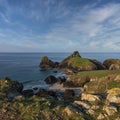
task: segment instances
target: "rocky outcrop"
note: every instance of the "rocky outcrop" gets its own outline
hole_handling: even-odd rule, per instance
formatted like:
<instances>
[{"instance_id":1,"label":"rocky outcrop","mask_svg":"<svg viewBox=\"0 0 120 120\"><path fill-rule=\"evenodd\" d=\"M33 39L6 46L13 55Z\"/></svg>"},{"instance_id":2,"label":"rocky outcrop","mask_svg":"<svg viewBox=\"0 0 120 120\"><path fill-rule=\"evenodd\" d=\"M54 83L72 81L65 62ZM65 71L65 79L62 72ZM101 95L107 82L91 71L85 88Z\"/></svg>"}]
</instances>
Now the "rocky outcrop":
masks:
<instances>
[{"instance_id":1,"label":"rocky outcrop","mask_svg":"<svg viewBox=\"0 0 120 120\"><path fill-rule=\"evenodd\" d=\"M64 69L65 72L65 69L68 69L67 72L68 70L74 72L75 73L81 71L89 70L93 70L97 69L96 65L89 60L85 58L81 58L81 57L78 51L75 51L74 53L66 58L59 64L59 68L62 69Z\"/></svg>"},{"instance_id":2,"label":"rocky outcrop","mask_svg":"<svg viewBox=\"0 0 120 120\"><path fill-rule=\"evenodd\" d=\"M118 69L117 70L119 69L120 71L120 59L114 59L110 58L112 59L106 59L103 63L104 67L105 65L107 69L112 69L110 70L114 69Z\"/></svg>"},{"instance_id":3,"label":"rocky outcrop","mask_svg":"<svg viewBox=\"0 0 120 120\"><path fill-rule=\"evenodd\" d=\"M48 69L49 68L57 68L59 64L58 62L54 62L51 60L46 56L42 57L39 67L40 66L42 68Z\"/></svg>"},{"instance_id":4,"label":"rocky outcrop","mask_svg":"<svg viewBox=\"0 0 120 120\"><path fill-rule=\"evenodd\" d=\"M96 60L86 59L88 58L82 58L79 53L80 52L76 51L74 52L69 56L66 58L61 62L60 63L54 62L51 60L46 56L45 56L41 59L40 66L42 68L47 68L45 69L52 68L58 68L62 70L66 73L75 73L80 71L84 71L97 70L102 70L107 68L103 65L103 64Z\"/></svg>"}]
</instances>

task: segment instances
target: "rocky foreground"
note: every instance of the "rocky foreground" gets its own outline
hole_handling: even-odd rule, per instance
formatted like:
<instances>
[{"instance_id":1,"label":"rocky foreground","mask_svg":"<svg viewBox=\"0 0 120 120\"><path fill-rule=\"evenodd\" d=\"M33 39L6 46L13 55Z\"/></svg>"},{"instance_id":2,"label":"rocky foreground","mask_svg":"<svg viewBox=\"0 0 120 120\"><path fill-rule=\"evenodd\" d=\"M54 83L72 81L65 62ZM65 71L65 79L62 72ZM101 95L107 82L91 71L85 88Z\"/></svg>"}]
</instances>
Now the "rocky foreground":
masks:
<instances>
[{"instance_id":1,"label":"rocky foreground","mask_svg":"<svg viewBox=\"0 0 120 120\"><path fill-rule=\"evenodd\" d=\"M61 70L67 74L67 78L63 77L57 78L53 76L48 76L45 80L46 84L51 84L50 88L46 89L36 88L25 90L22 84L15 80L11 80L7 77L0 80L0 119L7 120L120 120L120 60L116 59L108 59L101 63L96 60L91 60L86 58L82 58L77 51L65 59L60 63L54 62L47 57L43 57L40 63L40 67L43 69L51 69L56 68Z\"/></svg>"}]
</instances>

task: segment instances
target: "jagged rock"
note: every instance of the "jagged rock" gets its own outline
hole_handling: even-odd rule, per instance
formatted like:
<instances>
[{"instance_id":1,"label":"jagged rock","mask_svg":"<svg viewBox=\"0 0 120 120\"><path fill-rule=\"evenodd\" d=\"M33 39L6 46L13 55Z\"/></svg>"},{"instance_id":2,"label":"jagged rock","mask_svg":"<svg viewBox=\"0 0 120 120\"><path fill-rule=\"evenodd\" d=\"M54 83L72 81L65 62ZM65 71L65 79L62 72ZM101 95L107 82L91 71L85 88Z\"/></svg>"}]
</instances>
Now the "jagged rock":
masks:
<instances>
[{"instance_id":1,"label":"jagged rock","mask_svg":"<svg viewBox=\"0 0 120 120\"><path fill-rule=\"evenodd\" d=\"M120 65L116 64L111 64L109 68L109 70L120 70Z\"/></svg>"},{"instance_id":2,"label":"jagged rock","mask_svg":"<svg viewBox=\"0 0 120 120\"><path fill-rule=\"evenodd\" d=\"M103 111L104 109L109 116L113 115L118 112L116 107L114 106L109 106L111 105L107 106L104 106Z\"/></svg>"},{"instance_id":3,"label":"jagged rock","mask_svg":"<svg viewBox=\"0 0 120 120\"><path fill-rule=\"evenodd\" d=\"M90 94L82 93L81 100L92 101L100 101L100 97L99 96Z\"/></svg>"},{"instance_id":4,"label":"jagged rock","mask_svg":"<svg viewBox=\"0 0 120 120\"><path fill-rule=\"evenodd\" d=\"M59 64L58 62L54 62L51 60L46 56L42 57L39 67L40 66L42 68L47 68L45 69L52 68L57 68Z\"/></svg>"},{"instance_id":5,"label":"jagged rock","mask_svg":"<svg viewBox=\"0 0 120 120\"><path fill-rule=\"evenodd\" d=\"M103 63L104 67L105 65L107 69L111 69L110 68L111 65L115 67L117 65L119 65L120 66L120 59L114 59L110 58L112 59L106 59ZM115 66L113 65L111 64L115 64ZM117 67L118 69L118 66ZM111 68L112 70L112 67ZM120 68L120 67L119 67L119 68Z\"/></svg>"},{"instance_id":6,"label":"jagged rock","mask_svg":"<svg viewBox=\"0 0 120 120\"><path fill-rule=\"evenodd\" d=\"M51 75L47 77L44 81L48 84L53 84L57 82L57 78L52 75Z\"/></svg>"},{"instance_id":7,"label":"jagged rock","mask_svg":"<svg viewBox=\"0 0 120 120\"><path fill-rule=\"evenodd\" d=\"M112 103L120 103L120 88L114 88L107 91L108 94L106 99L108 99L106 100Z\"/></svg>"}]
</instances>

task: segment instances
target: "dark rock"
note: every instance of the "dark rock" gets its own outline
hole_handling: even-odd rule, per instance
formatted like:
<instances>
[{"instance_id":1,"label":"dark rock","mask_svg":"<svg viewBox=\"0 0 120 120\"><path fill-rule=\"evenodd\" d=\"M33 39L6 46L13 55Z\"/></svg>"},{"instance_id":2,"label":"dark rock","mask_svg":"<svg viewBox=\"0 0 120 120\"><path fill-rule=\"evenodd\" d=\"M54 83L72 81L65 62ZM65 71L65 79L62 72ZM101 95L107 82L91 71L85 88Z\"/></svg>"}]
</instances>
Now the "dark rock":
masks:
<instances>
[{"instance_id":1,"label":"dark rock","mask_svg":"<svg viewBox=\"0 0 120 120\"><path fill-rule=\"evenodd\" d=\"M54 62L51 60L46 56L42 57L39 67L40 66L42 68L47 68L45 69L51 68L55 68L60 64L58 62Z\"/></svg>"},{"instance_id":2,"label":"dark rock","mask_svg":"<svg viewBox=\"0 0 120 120\"><path fill-rule=\"evenodd\" d=\"M32 89L35 90L35 91L39 89L36 87Z\"/></svg>"},{"instance_id":3,"label":"dark rock","mask_svg":"<svg viewBox=\"0 0 120 120\"><path fill-rule=\"evenodd\" d=\"M44 81L48 84L53 84L57 82L57 78L51 75L47 77Z\"/></svg>"},{"instance_id":4,"label":"dark rock","mask_svg":"<svg viewBox=\"0 0 120 120\"><path fill-rule=\"evenodd\" d=\"M56 73L59 71L55 70L52 72Z\"/></svg>"},{"instance_id":5,"label":"dark rock","mask_svg":"<svg viewBox=\"0 0 120 120\"><path fill-rule=\"evenodd\" d=\"M34 93L32 89L27 89L29 90L23 90L22 94L26 97L31 97L35 94Z\"/></svg>"},{"instance_id":6,"label":"dark rock","mask_svg":"<svg viewBox=\"0 0 120 120\"><path fill-rule=\"evenodd\" d=\"M98 70L102 70L106 69L106 66L105 66L100 62L96 60L93 60L89 59L92 63L96 65L97 69Z\"/></svg>"},{"instance_id":7,"label":"dark rock","mask_svg":"<svg viewBox=\"0 0 120 120\"><path fill-rule=\"evenodd\" d=\"M51 96L55 98L57 97L56 94L56 92L49 90L43 89L39 89L39 92L35 94L40 97L46 97Z\"/></svg>"},{"instance_id":8,"label":"dark rock","mask_svg":"<svg viewBox=\"0 0 120 120\"><path fill-rule=\"evenodd\" d=\"M53 97L56 98L57 98L56 92L54 91L50 91L52 90L48 91L48 95Z\"/></svg>"},{"instance_id":9,"label":"dark rock","mask_svg":"<svg viewBox=\"0 0 120 120\"><path fill-rule=\"evenodd\" d=\"M63 95L63 98L66 99L71 99L75 97L75 95L74 90L72 90L66 89Z\"/></svg>"},{"instance_id":10,"label":"dark rock","mask_svg":"<svg viewBox=\"0 0 120 120\"><path fill-rule=\"evenodd\" d=\"M57 80L57 82L61 84L65 82L66 80L66 78L64 77L58 77Z\"/></svg>"},{"instance_id":11,"label":"dark rock","mask_svg":"<svg viewBox=\"0 0 120 120\"><path fill-rule=\"evenodd\" d=\"M39 92L35 94L40 97L44 97L48 96L48 91L45 89L39 89Z\"/></svg>"}]
</instances>

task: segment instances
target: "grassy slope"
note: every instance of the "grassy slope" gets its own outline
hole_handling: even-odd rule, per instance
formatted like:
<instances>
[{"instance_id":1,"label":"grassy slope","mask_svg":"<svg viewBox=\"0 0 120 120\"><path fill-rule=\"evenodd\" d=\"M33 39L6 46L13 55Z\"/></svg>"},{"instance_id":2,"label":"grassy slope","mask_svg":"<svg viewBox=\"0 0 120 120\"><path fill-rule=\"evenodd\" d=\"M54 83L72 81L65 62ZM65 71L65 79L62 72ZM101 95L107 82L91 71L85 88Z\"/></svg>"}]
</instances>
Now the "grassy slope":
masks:
<instances>
[{"instance_id":1,"label":"grassy slope","mask_svg":"<svg viewBox=\"0 0 120 120\"><path fill-rule=\"evenodd\" d=\"M74 67L81 66L82 67L94 65L94 64L87 59L85 58L76 57L72 58L68 60L68 64L72 64Z\"/></svg>"},{"instance_id":2,"label":"grassy slope","mask_svg":"<svg viewBox=\"0 0 120 120\"><path fill-rule=\"evenodd\" d=\"M86 71L80 72L74 75L77 76L84 76L97 77L99 78L107 76L111 74L120 74L120 70L97 70L93 71Z\"/></svg>"}]
</instances>

